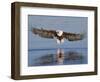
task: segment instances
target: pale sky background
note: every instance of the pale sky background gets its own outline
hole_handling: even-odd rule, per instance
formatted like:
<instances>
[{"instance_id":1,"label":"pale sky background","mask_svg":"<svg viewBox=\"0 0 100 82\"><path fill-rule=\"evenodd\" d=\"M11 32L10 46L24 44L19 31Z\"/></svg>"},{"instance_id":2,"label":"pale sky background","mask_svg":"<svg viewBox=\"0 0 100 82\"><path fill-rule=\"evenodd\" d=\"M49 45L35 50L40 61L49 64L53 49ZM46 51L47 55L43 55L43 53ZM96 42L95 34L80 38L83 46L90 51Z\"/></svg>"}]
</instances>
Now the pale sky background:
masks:
<instances>
[{"instance_id":1,"label":"pale sky background","mask_svg":"<svg viewBox=\"0 0 100 82\"><path fill-rule=\"evenodd\" d=\"M87 48L87 34L88 26L87 28L88 24L87 26L88 22L88 18L86 17L78 17L62 16L51 16L35 15L29 15L28 18L28 44L29 48L27 49L38 49L53 48L59 48L57 47L64 48ZM86 37L82 40L76 41L69 41L65 40L65 42L63 44L59 45L55 42L57 41L53 39L42 38L38 36L33 34L31 31L32 28L41 28L53 30L57 30L59 29L64 31L65 32L80 33L86 33Z\"/></svg>"}]
</instances>

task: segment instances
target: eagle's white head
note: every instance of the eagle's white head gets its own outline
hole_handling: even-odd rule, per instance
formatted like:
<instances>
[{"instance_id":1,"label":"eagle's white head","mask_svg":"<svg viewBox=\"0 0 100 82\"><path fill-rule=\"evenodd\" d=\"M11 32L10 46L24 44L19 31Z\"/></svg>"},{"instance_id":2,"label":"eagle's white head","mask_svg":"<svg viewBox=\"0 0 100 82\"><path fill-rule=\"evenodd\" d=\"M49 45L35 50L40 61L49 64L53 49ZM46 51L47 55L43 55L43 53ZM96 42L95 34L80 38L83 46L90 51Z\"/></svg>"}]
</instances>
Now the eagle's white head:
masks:
<instances>
[{"instance_id":1,"label":"eagle's white head","mask_svg":"<svg viewBox=\"0 0 100 82\"><path fill-rule=\"evenodd\" d=\"M57 30L56 32L58 36L62 36L63 32L62 30Z\"/></svg>"}]
</instances>

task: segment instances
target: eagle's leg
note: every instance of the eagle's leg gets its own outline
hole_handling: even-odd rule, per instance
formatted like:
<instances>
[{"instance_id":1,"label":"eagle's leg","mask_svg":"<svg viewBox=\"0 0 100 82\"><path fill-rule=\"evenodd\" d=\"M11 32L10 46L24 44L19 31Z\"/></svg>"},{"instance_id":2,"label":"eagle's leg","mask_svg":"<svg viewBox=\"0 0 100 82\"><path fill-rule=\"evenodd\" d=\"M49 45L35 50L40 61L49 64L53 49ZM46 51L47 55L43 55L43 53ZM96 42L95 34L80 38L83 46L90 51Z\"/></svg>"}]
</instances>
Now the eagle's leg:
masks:
<instances>
[{"instance_id":1,"label":"eagle's leg","mask_svg":"<svg viewBox=\"0 0 100 82\"><path fill-rule=\"evenodd\" d=\"M58 39L56 39L58 44L61 44L61 41Z\"/></svg>"},{"instance_id":2,"label":"eagle's leg","mask_svg":"<svg viewBox=\"0 0 100 82\"><path fill-rule=\"evenodd\" d=\"M64 39L65 38L61 39L61 43L64 43Z\"/></svg>"},{"instance_id":3,"label":"eagle's leg","mask_svg":"<svg viewBox=\"0 0 100 82\"><path fill-rule=\"evenodd\" d=\"M57 39L57 43L60 44L64 42L64 39L58 40L60 39Z\"/></svg>"}]
</instances>

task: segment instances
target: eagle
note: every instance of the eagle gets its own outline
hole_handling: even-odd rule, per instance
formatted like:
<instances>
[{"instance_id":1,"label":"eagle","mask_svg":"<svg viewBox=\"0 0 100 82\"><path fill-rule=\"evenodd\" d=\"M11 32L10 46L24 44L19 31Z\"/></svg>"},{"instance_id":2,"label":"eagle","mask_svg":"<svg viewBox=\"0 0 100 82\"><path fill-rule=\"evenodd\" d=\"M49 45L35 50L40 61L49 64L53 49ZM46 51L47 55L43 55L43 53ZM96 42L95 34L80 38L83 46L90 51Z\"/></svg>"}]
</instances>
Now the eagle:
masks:
<instances>
[{"instance_id":1,"label":"eagle","mask_svg":"<svg viewBox=\"0 0 100 82\"><path fill-rule=\"evenodd\" d=\"M69 41L74 41L83 40L84 36L85 35L81 33L81 34L76 33L78 34L75 33L65 32L62 30L49 30L42 28L38 29L40 28L32 28L32 33L39 36L43 38L54 39L56 40L58 44L64 43L65 39Z\"/></svg>"}]
</instances>

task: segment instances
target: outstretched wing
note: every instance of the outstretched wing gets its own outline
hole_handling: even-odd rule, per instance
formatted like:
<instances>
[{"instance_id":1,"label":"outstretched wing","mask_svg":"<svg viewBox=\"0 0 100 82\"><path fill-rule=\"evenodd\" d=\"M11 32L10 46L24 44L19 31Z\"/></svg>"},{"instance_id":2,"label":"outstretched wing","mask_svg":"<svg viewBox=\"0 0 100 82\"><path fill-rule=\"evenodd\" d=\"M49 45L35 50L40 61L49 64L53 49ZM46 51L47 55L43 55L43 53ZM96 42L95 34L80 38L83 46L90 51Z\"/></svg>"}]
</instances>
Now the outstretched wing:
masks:
<instances>
[{"instance_id":1,"label":"outstretched wing","mask_svg":"<svg viewBox=\"0 0 100 82\"><path fill-rule=\"evenodd\" d=\"M40 29L36 28L32 28L32 33L36 35L39 35L40 37L47 38L54 38L55 34L55 31L51 30L46 30L42 28Z\"/></svg>"},{"instance_id":2,"label":"outstretched wing","mask_svg":"<svg viewBox=\"0 0 100 82\"><path fill-rule=\"evenodd\" d=\"M82 40L84 38L84 34L80 34L70 33L64 32L63 34L64 38L68 39L69 41L73 41Z\"/></svg>"}]
</instances>

